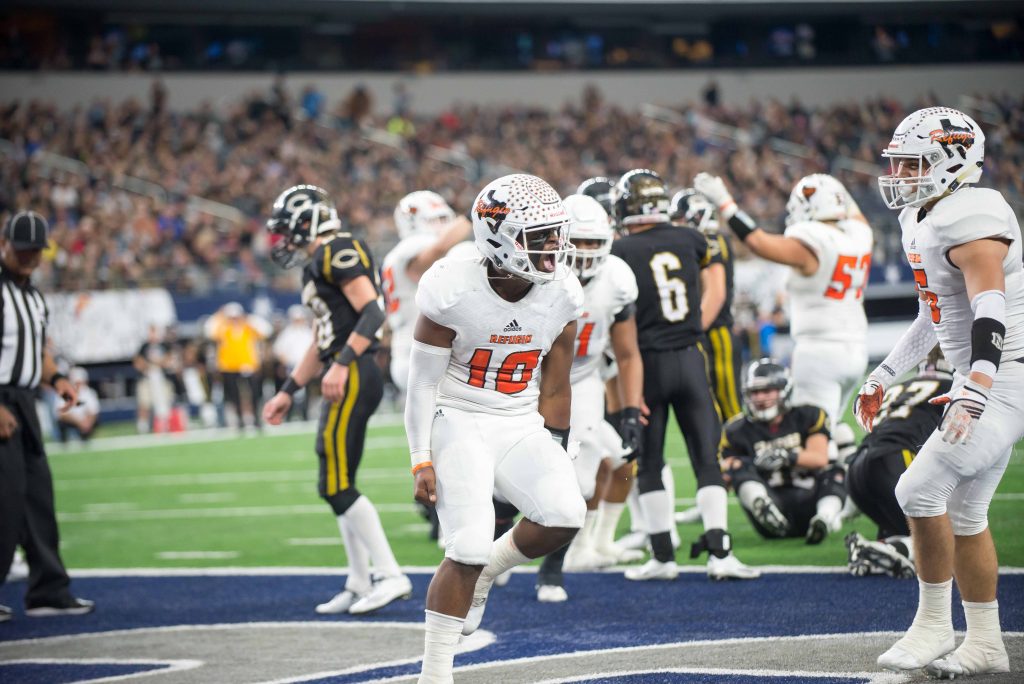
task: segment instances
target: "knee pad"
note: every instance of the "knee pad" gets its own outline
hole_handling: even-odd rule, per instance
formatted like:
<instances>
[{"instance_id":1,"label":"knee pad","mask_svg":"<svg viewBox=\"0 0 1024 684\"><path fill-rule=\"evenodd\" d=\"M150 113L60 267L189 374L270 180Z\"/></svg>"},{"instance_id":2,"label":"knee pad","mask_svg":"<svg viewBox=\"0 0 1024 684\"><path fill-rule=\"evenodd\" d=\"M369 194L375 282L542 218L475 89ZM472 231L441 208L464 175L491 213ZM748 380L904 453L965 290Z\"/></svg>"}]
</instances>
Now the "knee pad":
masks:
<instances>
[{"instance_id":1,"label":"knee pad","mask_svg":"<svg viewBox=\"0 0 1024 684\"><path fill-rule=\"evenodd\" d=\"M488 563L493 543L493 530L489 525L489 521L480 521L484 524L463 525L454 530L445 529L445 558L467 565L484 566Z\"/></svg>"},{"instance_id":2,"label":"knee pad","mask_svg":"<svg viewBox=\"0 0 1024 684\"><path fill-rule=\"evenodd\" d=\"M331 507L336 516L344 515L350 507L351 507L362 494L354 487L350 487L331 495L323 495L322 497Z\"/></svg>"},{"instance_id":3,"label":"knee pad","mask_svg":"<svg viewBox=\"0 0 1024 684\"><path fill-rule=\"evenodd\" d=\"M938 516L946 513L946 501L928 481L917 474L923 471L912 468L904 472L897 483L895 490L896 499L905 515L913 518Z\"/></svg>"},{"instance_id":4,"label":"knee pad","mask_svg":"<svg viewBox=\"0 0 1024 684\"><path fill-rule=\"evenodd\" d=\"M988 526L988 504L979 503L971 504L967 503L951 504L948 511L953 533L957 536L972 536L982 533Z\"/></svg>"}]
</instances>

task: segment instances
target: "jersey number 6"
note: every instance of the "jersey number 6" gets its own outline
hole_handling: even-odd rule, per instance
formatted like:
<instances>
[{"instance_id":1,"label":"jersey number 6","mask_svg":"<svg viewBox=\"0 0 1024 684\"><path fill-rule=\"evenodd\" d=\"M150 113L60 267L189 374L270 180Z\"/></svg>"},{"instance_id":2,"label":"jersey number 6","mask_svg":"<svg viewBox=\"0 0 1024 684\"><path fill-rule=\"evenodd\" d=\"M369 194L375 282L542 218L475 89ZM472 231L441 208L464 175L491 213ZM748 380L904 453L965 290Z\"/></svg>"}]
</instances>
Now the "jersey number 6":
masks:
<instances>
[{"instance_id":1,"label":"jersey number 6","mask_svg":"<svg viewBox=\"0 0 1024 684\"><path fill-rule=\"evenodd\" d=\"M686 295L687 291L686 284L683 280L668 275L669 271L682 269L682 264L678 256L670 252L659 252L652 257L649 263L659 293L663 317L670 322L676 322L683 321L689 312L689 306Z\"/></svg>"},{"instance_id":2,"label":"jersey number 6","mask_svg":"<svg viewBox=\"0 0 1024 684\"><path fill-rule=\"evenodd\" d=\"M516 394L526 389L540 360L541 350L534 350L513 352L507 356L497 371L495 379L495 389L499 392L506 394ZM493 352L491 349L477 348L470 360L470 374L467 382L470 386L484 388L486 376L491 369L490 363Z\"/></svg>"}]
</instances>

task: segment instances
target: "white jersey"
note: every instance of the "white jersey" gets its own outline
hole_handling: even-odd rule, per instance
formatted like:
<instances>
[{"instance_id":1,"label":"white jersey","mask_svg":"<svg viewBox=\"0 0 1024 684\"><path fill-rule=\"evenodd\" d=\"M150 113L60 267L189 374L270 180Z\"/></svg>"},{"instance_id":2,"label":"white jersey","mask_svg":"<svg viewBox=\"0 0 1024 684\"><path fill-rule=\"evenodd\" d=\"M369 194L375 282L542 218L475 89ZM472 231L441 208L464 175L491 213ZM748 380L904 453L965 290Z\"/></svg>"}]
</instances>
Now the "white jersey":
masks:
<instances>
[{"instance_id":1,"label":"white jersey","mask_svg":"<svg viewBox=\"0 0 1024 684\"><path fill-rule=\"evenodd\" d=\"M638 290L635 276L629 266L621 259L613 255L608 255L607 260L595 276L591 278L583 288L584 300L583 312L577 324L577 333L574 359L571 371L571 382L575 384L592 373L598 372L604 362L603 356L610 340L610 331L617 315L625 308L637 300Z\"/></svg>"},{"instance_id":2,"label":"white jersey","mask_svg":"<svg viewBox=\"0 0 1024 684\"><path fill-rule=\"evenodd\" d=\"M948 261L948 252L954 247L980 239L993 238L1005 240L1011 244L1004 262L1006 306L1003 363L1024 358L1024 264L1022 260L1021 231L1013 211L999 192L990 189L966 187L940 200L927 212L919 208L906 208L899 215L904 249L913 271L920 297L930 305L933 324L944 356L961 375L967 375L970 369L972 328L974 317L962 272Z\"/></svg>"},{"instance_id":3,"label":"white jersey","mask_svg":"<svg viewBox=\"0 0 1024 684\"><path fill-rule=\"evenodd\" d=\"M399 242L385 257L382 263L383 284L387 303L387 320L392 332L392 355L407 357L411 349L414 327L419 313L415 300L417 284L407 273L407 268L410 262L439 239L436 234L420 232L409 236Z\"/></svg>"},{"instance_id":4,"label":"white jersey","mask_svg":"<svg viewBox=\"0 0 1024 684\"><path fill-rule=\"evenodd\" d=\"M832 224L810 221L796 223L786 229L785 236L797 239L814 252L820 265L814 274L805 277L795 270L790 274L787 286L790 303L790 324L792 337L798 342L802 340L848 341L865 344L867 330L867 322L863 306L863 291L867 282L873 245L873 236L870 226L858 220L842 220Z\"/></svg>"},{"instance_id":5,"label":"white jersey","mask_svg":"<svg viewBox=\"0 0 1024 684\"><path fill-rule=\"evenodd\" d=\"M462 260L443 258L434 264L420 280L416 301L421 313L434 322L455 331L450 362L437 392L437 405L495 414L523 414L537 411L542 360L567 324L578 319L582 312L583 290L575 274L570 273L563 279L532 287L524 298L517 302L509 302L494 292L488 280L486 262L481 259Z\"/></svg>"}]
</instances>

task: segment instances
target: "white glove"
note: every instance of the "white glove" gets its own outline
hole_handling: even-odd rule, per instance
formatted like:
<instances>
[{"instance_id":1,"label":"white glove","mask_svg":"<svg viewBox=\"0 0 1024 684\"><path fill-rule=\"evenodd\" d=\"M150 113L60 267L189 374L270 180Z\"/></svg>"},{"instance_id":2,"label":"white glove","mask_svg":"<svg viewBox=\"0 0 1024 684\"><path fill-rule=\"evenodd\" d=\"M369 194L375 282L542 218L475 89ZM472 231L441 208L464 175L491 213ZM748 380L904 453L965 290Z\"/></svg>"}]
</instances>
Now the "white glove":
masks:
<instances>
[{"instance_id":1,"label":"white glove","mask_svg":"<svg viewBox=\"0 0 1024 684\"><path fill-rule=\"evenodd\" d=\"M734 203L733 199L724 182L720 177L712 175L706 172L699 172L694 179L694 189L701 193L711 201L721 212L724 207L730 203Z\"/></svg>"},{"instance_id":2,"label":"white glove","mask_svg":"<svg viewBox=\"0 0 1024 684\"><path fill-rule=\"evenodd\" d=\"M759 470L774 472L779 470L787 466L795 465L798 456L797 452L780 446L770 447L757 454L754 460L754 466Z\"/></svg>"},{"instance_id":3,"label":"white glove","mask_svg":"<svg viewBox=\"0 0 1024 684\"><path fill-rule=\"evenodd\" d=\"M956 392L939 396L928 402L934 405L948 405L938 428L942 435L942 440L950 444L967 443L986 406L989 390L980 384L968 379L964 385Z\"/></svg>"},{"instance_id":4,"label":"white glove","mask_svg":"<svg viewBox=\"0 0 1024 684\"><path fill-rule=\"evenodd\" d=\"M859 391L854 403L854 415L861 428L868 432L872 431L875 418L883 403L885 389L881 382L870 376Z\"/></svg>"}]
</instances>

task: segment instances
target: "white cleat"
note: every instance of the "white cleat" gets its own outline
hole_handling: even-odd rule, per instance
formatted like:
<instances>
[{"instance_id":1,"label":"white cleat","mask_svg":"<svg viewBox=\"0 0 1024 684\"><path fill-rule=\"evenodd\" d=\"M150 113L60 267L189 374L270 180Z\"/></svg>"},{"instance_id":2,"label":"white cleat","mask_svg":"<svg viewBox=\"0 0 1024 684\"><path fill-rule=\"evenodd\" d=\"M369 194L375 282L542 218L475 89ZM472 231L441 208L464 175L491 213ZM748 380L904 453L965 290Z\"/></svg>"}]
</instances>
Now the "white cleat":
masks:
<instances>
[{"instance_id":1,"label":"white cleat","mask_svg":"<svg viewBox=\"0 0 1024 684\"><path fill-rule=\"evenodd\" d=\"M389 577L385 577L375 581L370 592L353 604L349 610L349 614L357 615L366 614L380 609L398 599L408 599L412 593L412 587L411 582L405 574Z\"/></svg>"},{"instance_id":2,"label":"white cleat","mask_svg":"<svg viewBox=\"0 0 1024 684\"><path fill-rule=\"evenodd\" d=\"M824 541L828 535L841 529L842 521L838 516L830 517L820 515L816 515L811 519L805 541L810 545L817 545Z\"/></svg>"},{"instance_id":3,"label":"white cleat","mask_svg":"<svg viewBox=\"0 0 1024 684\"><path fill-rule=\"evenodd\" d=\"M679 572L678 567L675 561L662 562L652 558L641 566L626 569L624 575L626 579L634 581L642 581L661 580L670 581L676 579Z\"/></svg>"},{"instance_id":4,"label":"white cleat","mask_svg":"<svg viewBox=\"0 0 1024 684\"><path fill-rule=\"evenodd\" d=\"M499 575L495 578L493 584L498 587L503 587L507 585L510 580L512 572L511 570L507 570Z\"/></svg>"},{"instance_id":5,"label":"white cleat","mask_svg":"<svg viewBox=\"0 0 1024 684\"><path fill-rule=\"evenodd\" d=\"M997 644L971 644L965 641L956 651L925 666L925 670L930 676L940 679L951 679L982 674L1001 673L1010 672L1008 655L1001 641Z\"/></svg>"},{"instance_id":6,"label":"white cleat","mask_svg":"<svg viewBox=\"0 0 1024 684\"><path fill-rule=\"evenodd\" d=\"M485 580L482 573L475 584L473 599L462 629L463 636L468 636L474 633L480 626L486 608L486 604L489 592L495 580Z\"/></svg>"},{"instance_id":7,"label":"white cleat","mask_svg":"<svg viewBox=\"0 0 1024 684\"><path fill-rule=\"evenodd\" d=\"M643 551L638 549L623 549L613 544L606 546L597 548L596 551L601 555L612 559L613 564L632 563L643 559L645 555Z\"/></svg>"},{"instance_id":8,"label":"white cleat","mask_svg":"<svg viewBox=\"0 0 1024 684\"><path fill-rule=\"evenodd\" d=\"M343 614L348 613L353 604L357 602L361 597L357 594L347 589L336 594L331 600L316 606L315 611L318 614L324 615Z\"/></svg>"},{"instance_id":9,"label":"white cleat","mask_svg":"<svg viewBox=\"0 0 1024 684\"><path fill-rule=\"evenodd\" d=\"M711 580L744 579L755 579L760 577L760 571L745 565L730 553L726 558L719 558L713 555L709 556L707 564L707 575Z\"/></svg>"},{"instance_id":10,"label":"white cleat","mask_svg":"<svg viewBox=\"0 0 1024 684\"><path fill-rule=\"evenodd\" d=\"M701 516L699 509L695 506L679 511L674 514L674 519L677 524L690 524L700 522Z\"/></svg>"},{"instance_id":11,"label":"white cleat","mask_svg":"<svg viewBox=\"0 0 1024 684\"><path fill-rule=\"evenodd\" d=\"M617 562L615 558L604 555L591 548L582 548L574 554L567 558L564 564L564 570L571 572L582 572L595 570L611 566Z\"/></svg>"},{"instance_id":12,"label":"white cleat","mask_svg":"<svg viewBox=\"0 0 1024 684\"><path fill-rule=\"evenodd\" d=\"M563 586L551 585L539 585L536 587L537 593L537 600L540 602L553 603L568 601L568 595Z\"/></svg>"},{"instance_id":13,"label":"white cleat","mask_svg":"<svg viewBox=\"0 0 1024 684\"><path fill-rule=\"evenodd\" d=\"M15 553L13 558L5 581L10 582L19 581L27 579L29 575L29 567L23 554L20 550Z\"/></svg>"},{"instance_id":14,"label":"white cleat","mask_svg":"<svg viewBox=\"0 0 1024 684\"><path fill-rule=\"evenodd\" d=\"M938 630L913 624L904 636L877 659L877 665L886 670L897 672L918 670L952 652L955 646L954 635L951 624Z\"/></svg>"},{"instance_id":15,"label":"white cleat","mask_svg":"<svg viewBox=\"0 0 1024 684\"><path fill-rule=\"evenodd\" d=\"M628 533L614 542L614 545L624 550L642 550L646 548L647 542L647 534L641 531L637 530Z\"/></svg>"}]
</instances>

